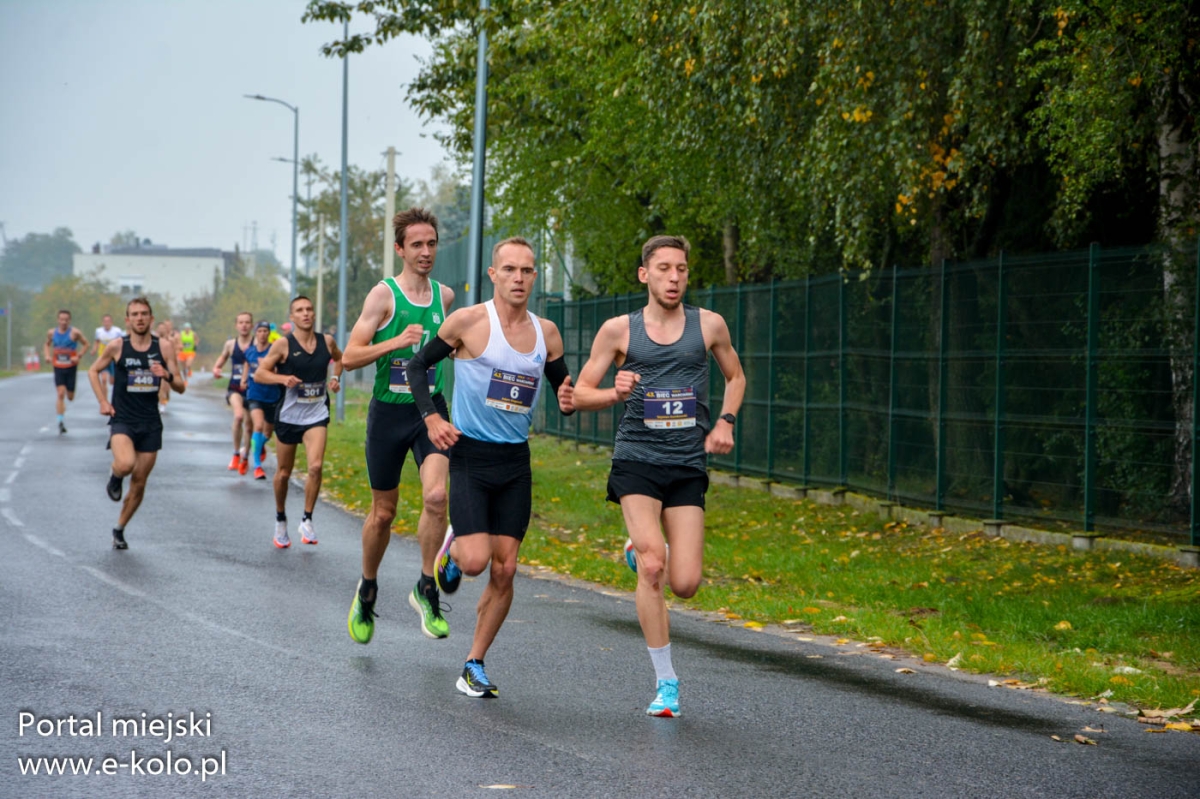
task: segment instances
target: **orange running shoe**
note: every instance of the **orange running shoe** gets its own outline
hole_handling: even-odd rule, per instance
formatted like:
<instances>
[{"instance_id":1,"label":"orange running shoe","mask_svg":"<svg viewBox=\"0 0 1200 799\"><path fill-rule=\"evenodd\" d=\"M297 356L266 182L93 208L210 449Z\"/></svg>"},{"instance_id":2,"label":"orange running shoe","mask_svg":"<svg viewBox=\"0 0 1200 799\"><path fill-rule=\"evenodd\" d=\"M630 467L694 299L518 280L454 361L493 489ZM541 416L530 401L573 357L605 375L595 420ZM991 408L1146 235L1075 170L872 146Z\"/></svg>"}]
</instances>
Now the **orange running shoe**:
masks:
<instances>
[{"instance_id":1,"label":"orange running shoe","mask_svg":"<svg viewBox=\"0 0 1200 799\"><path fill-rule=\"evenodd\" d=\"M238 469L239 475L243 476L247 474L249 461L248 457L245 455L241 455L239 458L239 462Z\"/></svg>"},{"instance_id":2,"label":"orange running shoe","mask_svg":"<svg viewBox=\"0 0 1200 799\"><path fill-rule=\"evenodd\" d=\"M255 468L254 473L254 479L259 480L266 480L266 475L265 470L260 466Z\"/></svg>"},{"instance_id":3,"label":"orange running shoe","mask_svg":"<svg viewBox=\"0 0 1200 799\"><path fill-rule=\"evenodd\" d=\"M240 455L235 453L232 458L226 470L235 471L239 469L241 461Z\"/></svg>"}]
</instances>

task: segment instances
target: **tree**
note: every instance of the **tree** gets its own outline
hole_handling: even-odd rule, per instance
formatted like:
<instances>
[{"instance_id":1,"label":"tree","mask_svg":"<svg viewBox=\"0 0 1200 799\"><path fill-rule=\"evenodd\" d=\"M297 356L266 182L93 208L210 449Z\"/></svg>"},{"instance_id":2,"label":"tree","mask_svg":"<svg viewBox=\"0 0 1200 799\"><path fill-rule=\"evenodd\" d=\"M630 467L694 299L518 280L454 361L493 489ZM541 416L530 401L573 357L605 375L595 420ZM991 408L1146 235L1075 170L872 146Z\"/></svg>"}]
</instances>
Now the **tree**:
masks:
<instances>
[{"instance_id":1,"label":"tree","mask_svg":"<svg viewBox=\"0 0 1200 799\"><path fill-rule=\"evenodd\" d=\"M73 255L82 251L73 240L71 229L60 227L50 234L30 233L21 239L8 241L0 258L0 282L16 286L32 291L37 291L57 278L70 275L73 269Z\"/></svg>"},{"instance_id":2,"label":"tree","mask_svg":"<svg viewBox=\"0 0 1200 799\"><path fill-rule=\"evenodd\" d=\"M416 203L432 211L438 219L440 240L445 243L456 241L466 234L470 219L470 186L461 182L456 174L445 164L438 164L433 168L430 182L420 180Z\"/></svg>"}]
</instances>

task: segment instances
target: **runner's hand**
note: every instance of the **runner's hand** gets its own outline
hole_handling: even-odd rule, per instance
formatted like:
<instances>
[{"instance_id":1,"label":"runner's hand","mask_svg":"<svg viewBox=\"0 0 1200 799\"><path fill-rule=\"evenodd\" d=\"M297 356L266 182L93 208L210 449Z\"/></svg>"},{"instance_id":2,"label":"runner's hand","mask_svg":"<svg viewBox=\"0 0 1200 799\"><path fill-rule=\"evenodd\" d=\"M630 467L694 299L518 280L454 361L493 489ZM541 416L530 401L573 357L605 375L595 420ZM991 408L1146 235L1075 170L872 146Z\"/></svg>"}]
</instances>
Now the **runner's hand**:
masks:
<instances>
[{"instance_id":1,"label":"runner's hand","mask_svg":"<svg viewBox=\"0 0 1200 799\"><path fill-rule=\"evenodd\" d=\"M214 380L218 380L221 379L221 371L219 367L214 366L212 370L212 375Z\"/></svg>"},{"instance_id":2,"label":"runner's hand","mask_svg":"<svg viewBox=\"0 0 1200 799\"><path fill-rule=\"evenodd\" d=\"M705 439L705 453L721 455L727 454L732 451L734 443L732 433L732 428L728 425L715 425Z\"/></svg>"},{"instance_id":3,"label":"runner's hand","mask_svg":"<svg viewBox=\"0 0 1200 799\"><path fill-rule=\"evenodd\" d=\"M340 377L336 375L332 375L330 379L330 391L335 394L340 390Z\"/></svg>"},{"instance_id":4,"label":"runner's hand","mask_svg":"<svg viewBox=\"0 0 1200 799\"><path fill-rule=\"evenodd\" d=\"M101 400L100 405L100 415L103 415L111 417L115 416L115 408L106 400Z\"/></svg>"},{"instance_id":5,"label":"runner's hand","mask_svg":"<svg viewBox=\"0 0 1200 799\"><path fill-rule=\"evenodd\" d=\"M424 329L422 325L418 324L409 324L404 331L393 339L394 344L393 349L401 349L414 346L421 341L424 335Z\"/></svg>"},{"instance_id":6,"label":"runner's hand","mask_svg":"<svg viewBox=\"0 0 1200 799\"><path fill-rule=\"evenodd\" d=\"M430 440L437 449L442 451L449 450L457 441L462 433L437 413L432 413L424 419Z\"/></svg>"},{"instance_id":7,"label":"runner's hand","mask_svg":"<svg viewBox=\"0 0 1200 799\"><path fill-rule=\"evenodd\" d=\"M297 375L287 375L283 384L285 388L292 388L299 385L303 382Z\"/></svg>"},{"instance_id":8,"label":"runner's hand","mask_svg":"<svg viewBox=\"0 0 1200 799\"><path fill-rule=\"evenodd\" d=\"M614 384L614 388L617 398L617 402L623 402L628 399L632 393L634 388L640 381L640 374L631 371L621 370L616 373Z\"/></svg>"},{"instance_id":9,"label":"runner's hand","mask_svg":"<svg viewBox=\"0 0 1200 799\"><path fill-rule=\"evenodd\" d=\"M568 375L560 386L557 395L560 412L564 414L569 414L575 411L575 406L573 396L574 389L571 383L571 377Z\"/></svg>"}]
</instances>

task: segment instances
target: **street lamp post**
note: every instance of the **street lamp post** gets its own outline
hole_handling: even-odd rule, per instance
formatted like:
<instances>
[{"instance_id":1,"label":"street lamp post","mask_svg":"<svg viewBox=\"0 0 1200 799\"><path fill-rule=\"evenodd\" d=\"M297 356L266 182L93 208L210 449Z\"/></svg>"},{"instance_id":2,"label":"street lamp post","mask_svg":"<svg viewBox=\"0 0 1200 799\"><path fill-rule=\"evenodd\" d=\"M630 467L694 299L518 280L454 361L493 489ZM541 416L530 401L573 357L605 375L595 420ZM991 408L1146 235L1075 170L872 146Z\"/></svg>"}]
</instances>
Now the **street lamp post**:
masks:
<instances>
[{"instance_id":1,"label":"street lamp post","mask_svg":"<svg viewBox=\"0 0 1200 799\"><path fill-rule=\"evenodd\" d=\"M297 286L296 288L297 222L298 174L299 159L298 154L298 123L299 111L298 107L276 98L267 97L260 94L248 95L243 96L250 99L277 103L291 110L294 115L294 142L293 173L292 210L292 237L290 275L290 297L296 296Z\"/></svg>"}]
</instances>

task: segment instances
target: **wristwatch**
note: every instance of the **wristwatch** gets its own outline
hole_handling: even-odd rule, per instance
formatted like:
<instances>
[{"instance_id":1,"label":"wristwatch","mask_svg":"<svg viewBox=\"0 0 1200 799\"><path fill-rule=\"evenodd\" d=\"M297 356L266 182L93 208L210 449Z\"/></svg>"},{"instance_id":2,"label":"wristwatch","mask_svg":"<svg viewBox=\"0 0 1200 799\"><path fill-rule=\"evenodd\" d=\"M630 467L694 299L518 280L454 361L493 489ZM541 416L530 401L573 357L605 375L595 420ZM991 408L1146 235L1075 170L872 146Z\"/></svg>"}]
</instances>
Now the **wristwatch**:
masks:
<instances>
[{"instance_id":1,"label":"wristwatch","mask_svg":"<svg viewBox=\"0 0 1200 799\"><path fill-rule=\"evenodd\" d=\"M720 416L720 418L728 423L732 426L736 423L736 416L730 413L725 413Z\"/></svg>"}]
</instances>

